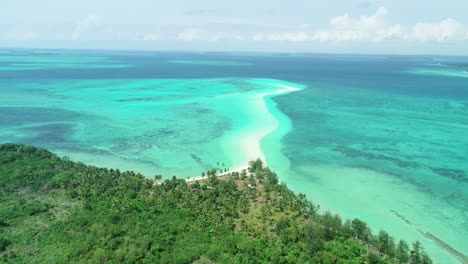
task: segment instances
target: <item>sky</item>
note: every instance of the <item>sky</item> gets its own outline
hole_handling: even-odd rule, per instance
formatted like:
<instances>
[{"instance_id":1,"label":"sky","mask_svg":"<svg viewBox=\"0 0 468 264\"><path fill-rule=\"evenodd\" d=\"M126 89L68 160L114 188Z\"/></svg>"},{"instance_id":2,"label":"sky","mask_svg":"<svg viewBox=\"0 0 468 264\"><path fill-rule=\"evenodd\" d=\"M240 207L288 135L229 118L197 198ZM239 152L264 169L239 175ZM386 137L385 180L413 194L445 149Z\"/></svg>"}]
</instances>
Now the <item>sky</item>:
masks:
<instances>
[{"instance_id":1,"label":"sky","mask_svg":"<svg viewBox=\"0 0 468 264\"><path fill-rule=\"evenodd\" d=\"M0 6L0 48L48 48L93 49L159 50L209 51L250 51L336 53L429 54L468 55L468 0L280 0L237 0L233 1L219 0L73 0L3 0Z\"/></svg>"}]
</instances>

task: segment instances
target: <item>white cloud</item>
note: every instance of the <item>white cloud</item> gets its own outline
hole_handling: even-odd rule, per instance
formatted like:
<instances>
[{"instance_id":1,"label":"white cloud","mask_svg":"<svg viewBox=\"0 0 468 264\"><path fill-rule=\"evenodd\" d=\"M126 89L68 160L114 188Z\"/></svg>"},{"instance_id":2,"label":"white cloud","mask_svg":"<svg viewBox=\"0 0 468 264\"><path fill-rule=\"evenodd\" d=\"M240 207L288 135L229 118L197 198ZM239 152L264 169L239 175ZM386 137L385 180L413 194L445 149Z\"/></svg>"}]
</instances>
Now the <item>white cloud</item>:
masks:
<instances>
[{"instance_id":1,"label":"white cloud","mask_svg":"<svg viewBox=\"0 0 468 264\"><path fill-rule=\"evenodd\" d=\"M202 36L204 32L200 29L197 29L192 28L188 29L185 29L178 34L178 38L184 41L191 41L198 40L202 39Z\"/></svg>"},{"instance_id":2,"label":"white cloud","mask_svg":"<svg viewBox=\"0 0 468 264\"><path fill-rule=\"evenodd\" d=\"M301 31L297 32L281 33L273 33L267 34L259 33L254 35L253 38L254 41L280 41L297 42L310 41L312 36L309 34L305 32Z\"/></svg>"},{"instance_id":3,"label":"white cloud","mask_svg":"<svg viewBox=\"0 0 468 264\"><path fill-rule=\"evenodd\" d=\"M224 32L219 32L211 36L210 41L214 41L229 40L242 40L245 38L239 34L236 34Z\"/></svg>"},{"instance_id":4,"label":"white cloud","mask_svg":"<svg viewBox=\"0 0 468 264\"><path fill-rule=\"evenodd\" d=\"M101 23L101 19L97 16L93 15L90 15L84 19L78 23L77 23L72 34L72 39L75 40L82 38L82 35L89 29L100 24Z\"/></svg>"},{"instance_id":5,"label":"white cloud","mask_svg":"<svg viewBox=\"0 0 468 264\"><path fill-rule=\"evenodd\" d=\"M385 20L388 13L387 9L381 6L376 12L376 13L370 16L362 16L358 19L351 18L348 14L343 15L335 17L331 19L330 23L333 29L338 30L350 30L354 31L357 30L359 31L363 30L368 31L373 31L378 30L385 26Z\"/></svg>"},{"instance_id":6,"label":"white cloud","mask_svg":"<svg viewBox=\"0 0 468 264\"><path fill-rule=\"evenodd\" d=\"M155 41L160 39L160 35L156 33L147 33L142 36L142 38L143 40L148 41Z\"/></svg>"},{"instance_id":7,"label":"white cloud","mask_svg":"<svg viewBox=\"0 0 468 264\"><path fill-rule=\"evenodd\" d=\"M33 31L23 27L15 27L10 29L2 35L4 36L0 36L0 39L12 40L19 41L29 41L37 39L41 37L41 33L39 32Z\"/></svg>"},{"instance_id":8,"label":"white cloud","mask_svg":"<svg viewBox=\"0 0 468 264\"><path fill-rule=\"evenodd\" d=\"M226 32L209 32L211 31L195 28L188 28L190 29L185 29L181 31L178 35L178 39L185 41L208 41L213 42L225 40L243 40L244 38L242 35L234 33Z\"/></svg>"},{"instance_id":9,"label":"white cloud","mask_svg":"<svg viewBox=\"0 0 468 264\"><path fill-rule=\"evenodd\" d=\"M416 23L414 26L406 28L400 24L394 24L388 23L387 18L389 13L386 8L381 7L372 15L355 18L347 14L330 18L329 27L324 29L307 30L307 26L301 25L297 31L269 33L262 33L254 34L252 38L255 41L272 41L295 42L310 42L314 41L325 42L380 42L394 39L408 41L453 41L468 40L468 26L462 24L454 19L448 18L436 23Z\"/></svg>"},{"instance_id":10,"label":"white cloud","mask_svg":"<svg viewBox=\"0 0 468 264\"><path fill-rule=\"evenodd\" d=\"M409 34L409 39L413 40L422 41L435 41L439 42L446 41L453 41L468 40L468 27L455 20L451 18L448 18L436 23L418 23L414 26L410 35Z\"/></svg>"}]
</instances>

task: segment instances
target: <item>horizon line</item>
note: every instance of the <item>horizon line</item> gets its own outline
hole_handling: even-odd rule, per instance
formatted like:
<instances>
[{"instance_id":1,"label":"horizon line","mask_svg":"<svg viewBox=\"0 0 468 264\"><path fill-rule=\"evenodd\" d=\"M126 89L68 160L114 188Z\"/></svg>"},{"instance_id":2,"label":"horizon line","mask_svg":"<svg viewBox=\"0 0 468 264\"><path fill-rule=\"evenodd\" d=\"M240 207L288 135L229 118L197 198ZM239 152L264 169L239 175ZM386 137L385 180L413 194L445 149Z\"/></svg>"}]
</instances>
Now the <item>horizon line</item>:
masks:
<instances>
[{"instance_id":1,"label":"horizon line","mask_svg":"<svg viewBox=\"0 0 468 264\"><path fill-rule=\"evenodd\" d=\"M404 53L377 53L341 52L325 52L303 51L254 51L256 50L249 51L231 50L233 51L200 50L178 49L147 49L127 48L79 48L43 48L13 47L0 47L0 50L37 50L76 51L109 51L142 52L156 52L167 53L171 52L186 53L222 53L227 54L231 53L258 54L291 55L343 55L366 56L410 56L415 57L426 56L449 57L459 57L468 58L468 54L464 55L442 54L422 53L418 54Z\"/></svg>"}]
</instances>

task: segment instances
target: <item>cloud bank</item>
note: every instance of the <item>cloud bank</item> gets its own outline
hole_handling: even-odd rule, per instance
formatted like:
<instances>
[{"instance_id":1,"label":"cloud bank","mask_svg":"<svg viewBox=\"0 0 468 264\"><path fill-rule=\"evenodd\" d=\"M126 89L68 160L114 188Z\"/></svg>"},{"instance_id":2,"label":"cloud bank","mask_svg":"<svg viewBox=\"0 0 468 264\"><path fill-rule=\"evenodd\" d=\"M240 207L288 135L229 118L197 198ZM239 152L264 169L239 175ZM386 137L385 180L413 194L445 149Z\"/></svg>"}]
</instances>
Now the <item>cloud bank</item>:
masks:
<instances>
[{"instance_id":1,"label":"cloud bank","mask_svg":"<svg viewBox=\"0 0 468 264\"><path fill-rule=\"evenodd\" d=\"M89 16L82 20L83 21L78 22L73 31L72 35L72 39L75 40L79 40L88 29L92 29L94 26L98 26L100 23L101 19L97 16L93 15L89 15Z\"/></svg>"},{"instance_id":2,"label":"cloud bank","mask_svg":"<svg viewBox=\"0 0 468 264\"><path fill-rule=\"evenodd\" d=\"M375 1L362 0L353 10L360 13L347 13L335 16L331 13L321 16L310 17L306 15L292 17L286 13L282 16L281 10L265 10L253 16L236 10L210 9L190 9L184 12L176 8L177 13L161 13L157 15L133 17L97 9L91 13L83 12L66 18L49 16L29 22L22 17L0 17L0 24L11 25L0 29L0 41L4 46L21 47L63 47L156 49L233 50L304 51L331 52L337 51L366 53L393 52L465 54L468 43L468 21L455 12L431 20L431 16L423 13L418 20L417 13L408 20L401 14L393 14L385 7L375 8Z\"/></svg>"},{"instance_id":3,"label":"cloud bank","mask_svg":"<svg viewBox=\"0 0 468 264\"><path fill-rule=\"evenodd\" d=\"M258 33L253 36L253 40L258 41L309 42L317 41L321 42L381 42L387 40L417 41L424 42L468 41L468 27L454 19L448 18L438 22L430 23L419 22L412 26L406 27L400 24L392 24L387 22L387 18L389 13L386 8L380 7L374 14L367 16L361 16L357 18L352 17L347 14L330 18L329 27L324 29L304 29L295 31L268 33Z\"/></svg>"}]
</instances>

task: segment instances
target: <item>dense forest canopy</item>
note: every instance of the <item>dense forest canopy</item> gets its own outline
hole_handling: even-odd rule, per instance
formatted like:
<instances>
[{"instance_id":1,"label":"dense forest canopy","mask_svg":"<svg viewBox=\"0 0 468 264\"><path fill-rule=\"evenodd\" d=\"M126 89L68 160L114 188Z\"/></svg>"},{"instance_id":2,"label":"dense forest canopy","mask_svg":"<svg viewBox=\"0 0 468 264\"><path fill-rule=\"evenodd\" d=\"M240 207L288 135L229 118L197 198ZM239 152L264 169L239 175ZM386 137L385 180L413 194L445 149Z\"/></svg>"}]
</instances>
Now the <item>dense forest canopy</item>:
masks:
<instances>
[{"instance_id":1,"label":"dense forest canopy","mask_svg":"<svg viewBox=\"0 0 468 264\"><path fill-rule=\"evenodd\" d=\"M279 182L276 174L264 166L260 160L251 162L248 170L218 177L216 169L205 173L203 180L190 182L174 177L163 181L159 175L150 180L137 173L89 166L60 157L46 150L30 146L11 144L2 144L0 150L0 261L7 263L173 263L432 263L419 242L409 244L403 241L397 241L385 231L373 235L365 222L358 219L344 220L338 215L329 212L319 213L318 207L309 201L302 194L296 195L284 184Z\"/></svg>"}]
</instances>

